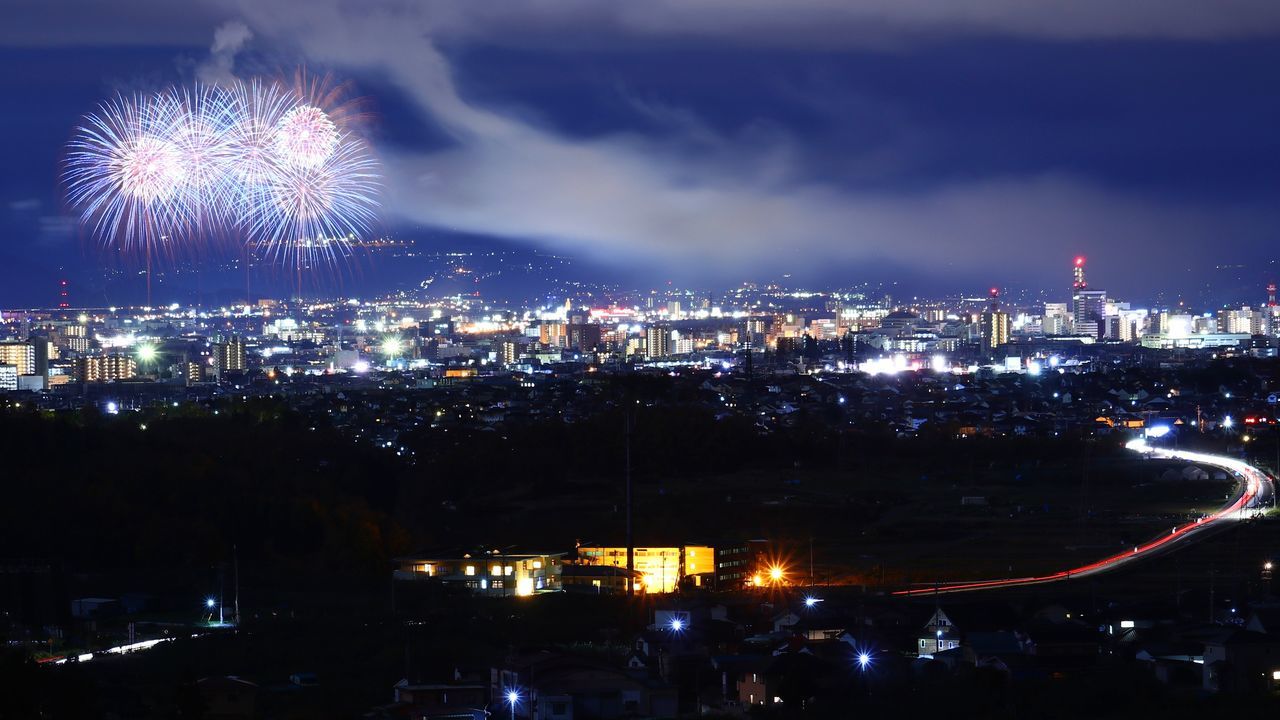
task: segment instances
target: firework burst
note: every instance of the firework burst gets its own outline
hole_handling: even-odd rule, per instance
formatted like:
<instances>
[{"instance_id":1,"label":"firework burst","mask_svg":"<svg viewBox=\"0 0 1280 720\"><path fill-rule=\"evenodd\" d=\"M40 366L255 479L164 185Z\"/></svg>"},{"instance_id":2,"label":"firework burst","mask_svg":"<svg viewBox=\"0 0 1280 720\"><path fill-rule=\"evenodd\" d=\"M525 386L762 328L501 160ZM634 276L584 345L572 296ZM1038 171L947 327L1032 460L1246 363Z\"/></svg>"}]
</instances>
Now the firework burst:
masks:
<instances>
[{"instance_id":1,"label":"firework burst","mask_svg":"<svg viewBox=\"0 0 1280 720\"><path fill-rule=\"evenodd\" d=\"M342 86L333 86L326 78L316 83L300 71L294 88L253 79L225 88L198 85L149 95L116 98L85 119L69 143L64 177L70 202L80 210L86 225L105 245L127 251L145 248L149 266L152 248L164 237L181 237L183 246L192 246L216 233L235 233L262 256L299 269L335 263L350 254L350 241L369 230L376 218L379 168L368 143L351 129L353 103L343 100Z\"/></svg>"},{"instance_id":2,"label":"firework burst","mask_svg":"<svg viewBox=\"0 0 1280 720\"><path fill-rule=\"evenodd\" d=\"M376 198L380 185L378 165L365 141L353 136L339 137L333 152L316 166L306 166L282 161L263 186L248 194L248 204L242 216L248 221L245 227L246 237L264 257L286 266L307 267L330 264L350 253L350 243L375 221Z\"/></svg>"},{"instance_id":3,"label":"firework burst","mask_svg":"<svg viewBox=\"0 0 1280 720\"><path fill-rule=\"evenodd\" d=\"M148 98L120 96L102 106L79 127L69 144L68 162L64 177L70 201L82 209L86 223L94 233L106 242L127 250L154 244L165 227L173 224L181 214L181 203L176 199L188 173L181 149L167 134L170 110L161 103L151 104Z\"/></svg>"}]
</instances>

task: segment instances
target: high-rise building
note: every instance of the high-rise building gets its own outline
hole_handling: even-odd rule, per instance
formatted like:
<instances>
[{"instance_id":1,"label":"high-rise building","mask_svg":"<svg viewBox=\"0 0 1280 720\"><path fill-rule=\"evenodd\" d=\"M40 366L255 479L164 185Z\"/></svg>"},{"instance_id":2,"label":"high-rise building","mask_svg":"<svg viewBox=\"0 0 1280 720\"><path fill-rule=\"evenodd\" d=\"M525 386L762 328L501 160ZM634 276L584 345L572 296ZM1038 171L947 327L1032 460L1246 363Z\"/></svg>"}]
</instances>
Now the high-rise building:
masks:
<instances>
[{"instance_id":1,"label":"high-rise building","mask_svg":"<svg viewBox=\"0 0 1280 720\"><path fill-rule=\"evenodd\" d=\"M656 324L646 327L646 359L664 358L671 354L671 330L670 326Z\"/></svg>"},{"instance_id":2,"label":"high-rise building","mask_svg":"<svg viewBox=\"0 0 1280 720\"><path fill-rule=\"evenodd\" d=\"M568 340L567 323L556 321L544 321L539 328L539 341L544 345L552 347L567 347Z\"/></svg>"},{"instance_id":3,"label":"high-rise building","mask_svg":"<svg viewBox=\"0 0 1280 720\"><path fill-rule=\"evenodd\" d=\"M1243 307L1237 310L1224 309L1219 311L1217 316L1218 322L1217 326L1219 332L1236 334L1241 333L1249 334L1253 332L1253 311L1247 307Z\"/></svg>"},{"instance_id":4,"label":"high-rise building","mask_svg":"<svg viewBox=\"0 0 1280 720\"><path fill-rule=\"evenodd\" d=\"M601 328L600 324L574 323L567 326L567 332L568 348L579 351L589 351L594 350L602 343Z\"/></svg>"},{"instance_id":5,"label":"high-rise building","mask_svg":"<svg viewBox=\"0 0 1280 720\"><path fill-rule=\"evenodd\" d=\"M1089 290L1085 274L1085 258L1081 256L1075 258L1073 269L1073 332L1077 335L1086 335L1096 338L1102 337L1105 327L1104 322L1106 303L1106 290Z\"/></svg>"},{"instance_id":6,"label":"high-rise building","mask_svg":"<svg viewBox=\"0 0 1280 720\"><path fill-rule=\"evenodd\" d=\"M513 340L503 340L500 345L501 362L505 365L514 365L518 360L521 353L521 345Z\"/></svg>"},{"instance_id":7,"label":"high-rise building","mask_svg":"<svg viewBox=\"0 0 1280 720\"><path fill-rule=\"evenodd\" d=\"M233 335L225 342L211 344L212 365L215 377L221 379L227 372L242 371L247 368L245 347L242 338Z\"/></svg>"},{"instance_id":8,"label":"high-rise building","mask_svg":"<svg viewBox=\"0 0 1280 720\"><path fill-rule=\"evenodd\" d=\"M16 367L19 375L30 375L36 373L36 349L33 343L25 342L0 342L0 364L11 365Z\"/></svg>"},{"instance_id":9,"label":"high-rise building","mask_svg":"<svg viewBox=\"0 0 1280 720\"><path fill-rule=\"evenodd\" d=\"M990 290L990 300L988 309L981 314L980 323L982 343L984 348L992 350L1008 343L1010 323L1008 314L999 309L999 291L996 287Z\"/></svg>"},{"instance_id":10,"label":"high-rise building","mask_svg":"<svg viewBox=\"0 0 1280 720\"><path fill-rule=\"evenodd\" d=\"M137 363L131 355L112 355L84 357L77 361L77 374L79 381L88 383L108 382L133 378L137 373Z\"/></svg>"}]
</instances>

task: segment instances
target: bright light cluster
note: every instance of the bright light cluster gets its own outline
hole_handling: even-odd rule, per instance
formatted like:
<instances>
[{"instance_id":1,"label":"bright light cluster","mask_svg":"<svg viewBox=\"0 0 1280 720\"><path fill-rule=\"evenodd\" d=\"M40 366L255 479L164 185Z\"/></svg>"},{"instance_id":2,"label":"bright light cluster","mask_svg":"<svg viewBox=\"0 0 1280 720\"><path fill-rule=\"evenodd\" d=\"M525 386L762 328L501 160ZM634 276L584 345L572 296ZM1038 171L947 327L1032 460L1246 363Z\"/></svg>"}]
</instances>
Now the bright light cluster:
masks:
<instances>
[{"instance_id":1,"label":"bright light cluster","mask_svg":"<svg viewBox=\"0 0 1280 720\"><path fill-rule=\"evenodd\" d=\"M381 172L367 142L336 121L333 115L299 92L269 81L248 80L226 87L199 85L113 99L85 118L70 141L64 178L71 203L78 208L87 227L107 246L126 251L159 248L169 252L190 251L212 235L232 235L284 264L312 267L348 254L350 240L368 231L375 219Z\"/></svg>"}]
</instances>

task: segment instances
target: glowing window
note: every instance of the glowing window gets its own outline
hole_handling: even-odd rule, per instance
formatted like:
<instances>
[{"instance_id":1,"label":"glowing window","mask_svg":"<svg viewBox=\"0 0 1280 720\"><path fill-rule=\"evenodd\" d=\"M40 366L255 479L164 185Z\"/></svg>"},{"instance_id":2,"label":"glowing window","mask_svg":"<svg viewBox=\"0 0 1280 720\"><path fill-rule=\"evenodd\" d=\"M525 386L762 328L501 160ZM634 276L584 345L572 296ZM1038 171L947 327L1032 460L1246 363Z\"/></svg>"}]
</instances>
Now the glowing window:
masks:
<instances>
[{"instance_id":1,"label":"glowing window","mask_svg":"<svg viewBox=\"0 0 1280 720\"><path fill-rule=\"evenodd\" d=\"M467 565L465 568L465 575L469 576L473 576L477 573L474 565Z\"/></svg>"}]
</instances>

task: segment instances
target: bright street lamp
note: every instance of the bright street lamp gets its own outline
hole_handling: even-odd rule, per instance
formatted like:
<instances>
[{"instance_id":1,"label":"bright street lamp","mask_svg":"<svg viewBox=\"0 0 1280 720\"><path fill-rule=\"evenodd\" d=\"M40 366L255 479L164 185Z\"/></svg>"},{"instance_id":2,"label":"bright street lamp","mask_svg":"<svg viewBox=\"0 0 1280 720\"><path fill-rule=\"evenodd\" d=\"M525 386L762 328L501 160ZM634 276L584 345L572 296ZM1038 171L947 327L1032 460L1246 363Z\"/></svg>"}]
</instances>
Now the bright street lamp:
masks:
<instances>
[{"instance_id":1,"label":"bright street lamp","mask_svg":"<svg viewBox=\"0 0 1280 720\"><path fill-rule=\"evenodd\" d=\"M511 689L506 692L505 698L510 707L511 718L514 720L515 716L516 708L520 700L520 694L516 689Z\"/></svg>"}]
</instances>

